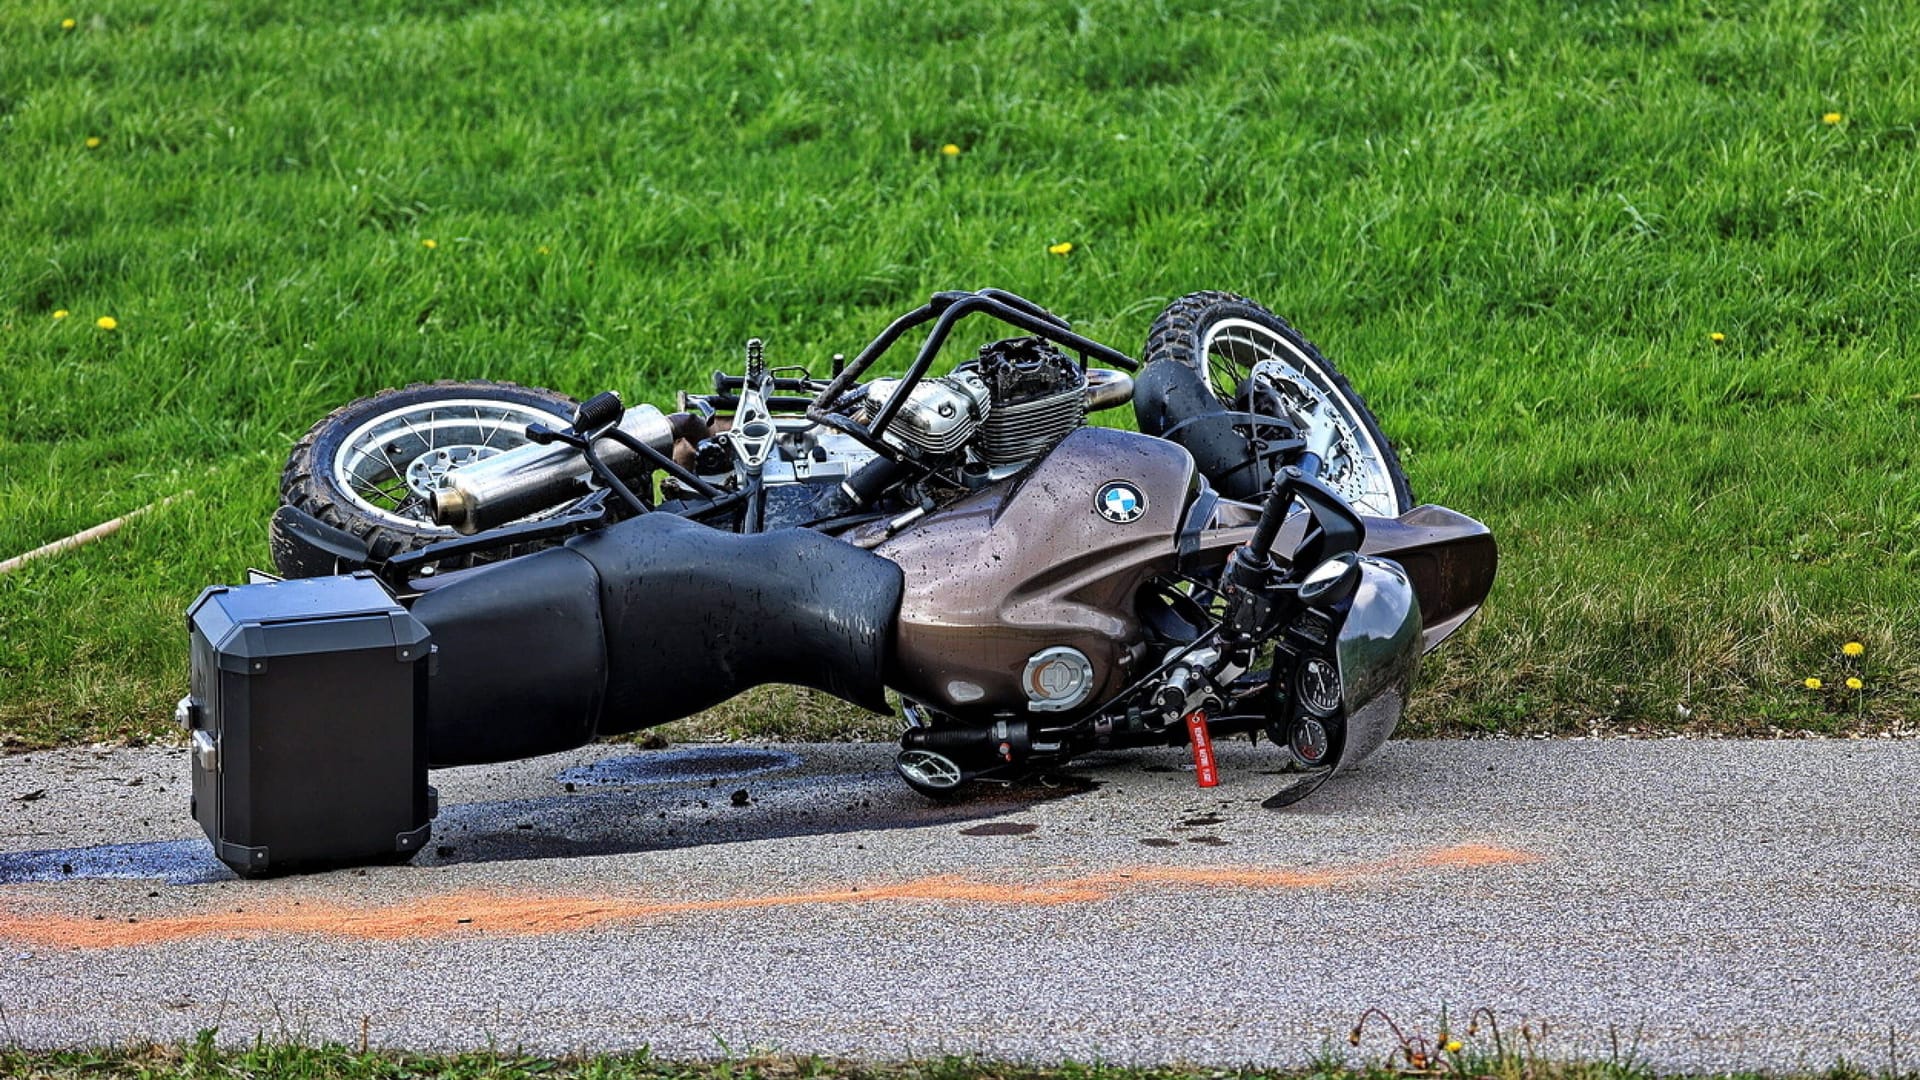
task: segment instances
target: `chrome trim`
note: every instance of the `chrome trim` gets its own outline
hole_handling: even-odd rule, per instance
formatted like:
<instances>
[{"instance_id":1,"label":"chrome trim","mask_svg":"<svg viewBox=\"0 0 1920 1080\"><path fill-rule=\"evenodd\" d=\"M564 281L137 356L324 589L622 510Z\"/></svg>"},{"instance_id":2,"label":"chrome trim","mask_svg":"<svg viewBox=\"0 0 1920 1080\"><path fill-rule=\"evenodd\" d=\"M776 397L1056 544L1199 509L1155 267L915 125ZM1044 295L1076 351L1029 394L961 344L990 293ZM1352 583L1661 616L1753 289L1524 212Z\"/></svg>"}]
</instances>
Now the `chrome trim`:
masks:
<instances>
[{"instance_id":1,"label":"chrome trim","mask_svg":"<svg viewBox=\"0 0 1920 1080\"><path fill-rule=\"evenodd\" d=\"M1134 383L1132 376L1124 372L1101 368L1088 368L1085 373L1087 383L1085 392L1087 400L1086 411L1091 413L1130 404L1132 398Z\"/></svg>"},{"instance_id":2,"label":"chrome trim","mask_svg":"<svg viewBox=\"0 0 1920 1080\"><path fill-rule=\"evenodd\" d=\"M216 773L220 771L220 761L219 744L215 735L205 730L199 730L192 733L191 746L193 758L203 772Z\"/></svg>"}]
</instances>

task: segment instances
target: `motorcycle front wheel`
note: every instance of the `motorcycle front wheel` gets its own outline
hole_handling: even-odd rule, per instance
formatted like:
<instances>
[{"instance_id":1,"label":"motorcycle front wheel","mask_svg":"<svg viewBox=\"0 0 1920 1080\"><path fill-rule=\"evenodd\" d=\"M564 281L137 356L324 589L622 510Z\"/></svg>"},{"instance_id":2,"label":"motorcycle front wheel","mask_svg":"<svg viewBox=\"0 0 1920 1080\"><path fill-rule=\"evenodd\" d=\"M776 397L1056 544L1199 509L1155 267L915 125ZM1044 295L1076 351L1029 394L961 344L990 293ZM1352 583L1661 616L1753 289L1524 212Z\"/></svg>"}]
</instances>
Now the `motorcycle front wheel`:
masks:
<instances>
[{"instance_id":1,"label":"motorcycle front wheel","mask_svg":"<svg viewBox=\"0 0 1920 1080\"><path fill-rule=\"evenodd\" d=\"M429 497L449 469L527 444L526 427L533 422L561 429L571 423L577 403L565 395L546 389L492 381L441 381L385 391L347 404L316 423L294 447L281 476L281 502L364 541L374 559L384 560L458 535L432 520ZM272 546L276 571L290 578L324 571L331 558L313 558L296 538L275 536ZM487 556L464 559L462 566ZM518 549L493 555L526 553Z\"/></svg>"},{"instance_id":2,"label":"motorcycle front wheel","mask_svg":"<svg viewBox=\"0 0 1920 1080\"><path fill-rule=\"evenodd\" d=\"M1362 398L1322 354L1279 316L1252 300L1227 292L1207 291L1186 295L1163 310L1150 329L1144 356L1147 365L1166 359L1192 368L1229 410L1263 415L1288 414L1333 427L1334 439L1319 478L1348 500L1360 514L1394 518L1415 505L1410 485L1395 451ZM1263 434L1259 424L1249 424L1249 436L1256 439ZM1288 461L1269 461L1269 472Z\"/></svg>"}]
</instances>

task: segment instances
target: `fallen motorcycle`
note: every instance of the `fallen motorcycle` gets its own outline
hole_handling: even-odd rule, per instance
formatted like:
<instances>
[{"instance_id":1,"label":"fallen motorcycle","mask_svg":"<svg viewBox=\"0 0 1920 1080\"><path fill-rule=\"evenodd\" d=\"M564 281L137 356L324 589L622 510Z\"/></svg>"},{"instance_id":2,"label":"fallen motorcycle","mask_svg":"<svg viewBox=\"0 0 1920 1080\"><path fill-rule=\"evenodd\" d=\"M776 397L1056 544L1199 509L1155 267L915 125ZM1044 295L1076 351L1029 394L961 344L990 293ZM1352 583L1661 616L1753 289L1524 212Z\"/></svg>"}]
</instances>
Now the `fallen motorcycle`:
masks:
<instances>
[{"instance_id":1,"label":"fallen motorcycle","mask_svg":"<svg viewBox=\"0 0 1920 1080\"><path fill-rule=\"evenodd\" d=\"M551 391L487 382L421 384L356 401L318 423L292 452L269 533L278 580L208 589L191 609L192 688L177 712L193 743L194 811L224 861L243 873L411 856L425 843L435 809L427 769L532 757L686 717L762 683L797 683L884 713L892 690L906 722L894 768L912 788L937 799L1044 770L1096 749L1189 744L1200 785L1217 783L1213 738L1267 735L1289 777L1267 805L1287 805L1381 747L1403 714L1419 659L1477 611L1494 579L1496 548L1486 527L1444 507L1415 505L1398 459L1363 400L1312 345L1267 309L1230 293L1193 293L1160 314L1140 360L1077 333L1066 320L1019 296L993 289L936 294L827 373L769 365L760 341L748 342L743 367L679 398L673 414L605 392L579 403ZM977 315L1018 331L935 373L955 325ZM880 378L881 359L913 331L925 330L904 371ZM1131 404L1139 432L1088 425L1088 414Z\"/></svg>"}]
</instances>

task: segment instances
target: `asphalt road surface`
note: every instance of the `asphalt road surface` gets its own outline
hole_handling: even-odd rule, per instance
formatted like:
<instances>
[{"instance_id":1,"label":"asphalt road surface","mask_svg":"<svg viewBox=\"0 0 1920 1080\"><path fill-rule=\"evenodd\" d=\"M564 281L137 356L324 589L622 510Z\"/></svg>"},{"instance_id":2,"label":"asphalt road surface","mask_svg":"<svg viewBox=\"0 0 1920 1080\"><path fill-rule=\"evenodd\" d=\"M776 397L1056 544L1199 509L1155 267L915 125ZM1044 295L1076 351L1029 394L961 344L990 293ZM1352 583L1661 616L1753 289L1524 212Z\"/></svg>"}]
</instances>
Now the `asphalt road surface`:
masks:
<instances>
[{"instance_id":1,"label":"asphalt road surface","mask_svg":"<svg viewBox=\"0 0 1920 1080\"><path fill-rule=\"evenodd\" d=\"M184 750L64 751L0 758L0 1040L35 1046L183 1039L213 1027L226 1042L281 1038L426 1048L498 1047L555 1053L650 1048L657 1057L709 1057L760 1050L890 1059L968 1052L999 1059L1297 1065L1344 1043L1362 1011L1378 1006L1412 1032L1491 1008L1510 1039L1525 1024L1547 1056L1625 1055L1664 1068L1920 1067L1920 742L1400 742L1290 811L1264 811L1271 751L1222 747L1222 786L1202 792L1177 750L1092 759L1063 781L998 791L960 806L932 806L897 783L882 746L695 747L653 752L608 746L518 764L435 773L444 803L431 848L414 864L247 882L224 873L187 817ZM1359 1056L1379 1058L1391 1047L1384 1025L1370 1021Z\"/></svg>"}]
</instances>

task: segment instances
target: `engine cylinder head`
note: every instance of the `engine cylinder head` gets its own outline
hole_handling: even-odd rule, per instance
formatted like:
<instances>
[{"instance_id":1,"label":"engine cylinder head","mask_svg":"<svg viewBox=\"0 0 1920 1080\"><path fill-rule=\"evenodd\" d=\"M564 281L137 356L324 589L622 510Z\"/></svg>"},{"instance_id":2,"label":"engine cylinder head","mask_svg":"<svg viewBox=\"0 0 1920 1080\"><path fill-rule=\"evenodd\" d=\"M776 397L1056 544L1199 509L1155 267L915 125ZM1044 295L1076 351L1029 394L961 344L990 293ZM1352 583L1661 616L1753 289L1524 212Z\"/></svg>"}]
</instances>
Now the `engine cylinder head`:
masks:
<instances>
[{"instance_id":1,"label":"engine cylinder head","mask_svg":"<svg viewBox=\"0 0 1920 1080\"><path fill-rule=\"evenodd\" d=\"M980 357L969 366L987 384L993 406L981 428L975 446L980 458L994 466L1022 463L1042 455L1084 423L1087 407L1087 378L1080 365L1043 338L1033 337L1000 341L982 348Z\"/></svg>"},{"instance_id":2,"label":"engine cylinder head","mask_svg":"<svg viewBox=\"0 0 1920 1080\"><path fill-rule=\"evenodd\" d=\"M923 380L912 388L905 403L882 438L892 445L903 448L911 447L930 455L955 454L972 438L991 408L989 391L979 378L969 372L957 371L951 376ZM876 410L899 391L900 379L886 378L871 382L867 395L869 406Z\"/></svg>"}]
</instances>

